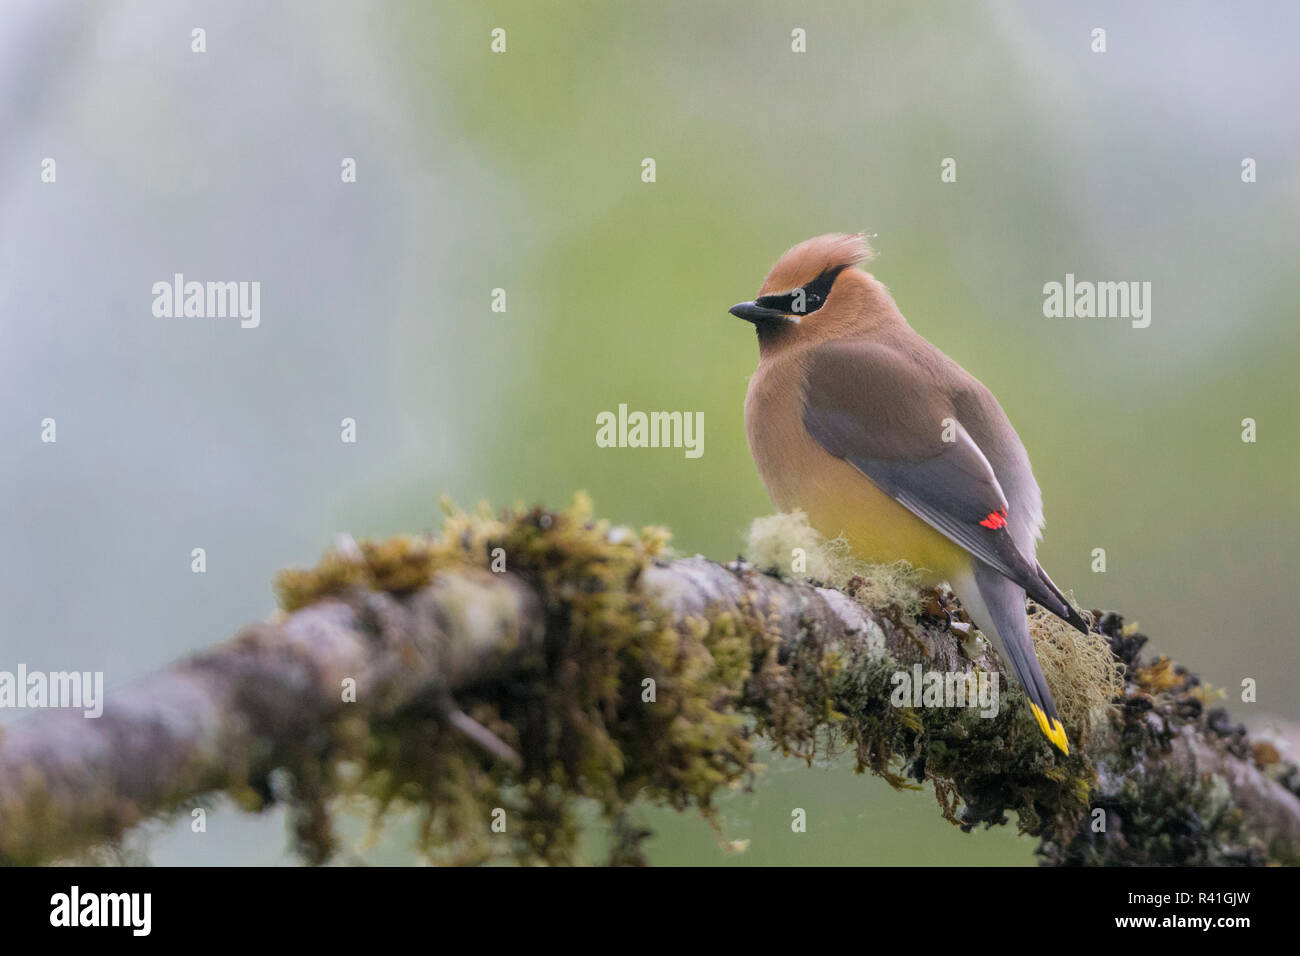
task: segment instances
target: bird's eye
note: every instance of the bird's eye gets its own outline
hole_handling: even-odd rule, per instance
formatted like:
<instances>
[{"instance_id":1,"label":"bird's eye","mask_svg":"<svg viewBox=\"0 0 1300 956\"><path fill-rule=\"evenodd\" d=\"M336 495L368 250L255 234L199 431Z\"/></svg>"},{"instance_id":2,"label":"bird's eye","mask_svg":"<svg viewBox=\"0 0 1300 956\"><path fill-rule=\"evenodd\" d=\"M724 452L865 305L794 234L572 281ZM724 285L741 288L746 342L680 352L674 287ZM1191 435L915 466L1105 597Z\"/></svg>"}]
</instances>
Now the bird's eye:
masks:
<instances>
[{"instance_id":1,"label":"bird's eye","mask_svg":"<svg viewBox=\"0 0 1300 956\"><path fill-rule=\"evenodd\" d=\"M811 282L792 292L761 296L754 301L758 305L788 315L802 316L817 311L825 304L835 279L843 267L838 267L823 273Z\"/></svg>"},{"instance_id":2,"label":"bird's eye","mask_svg":"<svg viewBox=\"0 0 1300 956\"><path fill-rule=\"evenodd\" d=\"M832 290L835 280L844 267L840 266L831 269L824 272L815 279L802 287L804 294L804 313L809 313L819 310L826 302L828 296Z\"/></svg>"}]
</instances>

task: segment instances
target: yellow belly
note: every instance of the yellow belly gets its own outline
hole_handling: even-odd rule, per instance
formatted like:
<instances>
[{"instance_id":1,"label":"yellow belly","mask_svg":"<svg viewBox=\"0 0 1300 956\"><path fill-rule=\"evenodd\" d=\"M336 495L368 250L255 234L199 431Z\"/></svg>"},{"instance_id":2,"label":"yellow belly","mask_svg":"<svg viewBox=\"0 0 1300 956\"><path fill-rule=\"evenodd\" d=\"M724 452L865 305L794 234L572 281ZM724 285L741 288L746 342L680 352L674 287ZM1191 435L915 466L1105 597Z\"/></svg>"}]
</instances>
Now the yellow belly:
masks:
<instances>
[{"instance_id":1,"label":"yellow belly","mask_svg":"<svg viewBox=\"0 0 1300 956\"><path fill-rule=\"evenodd\" d=\"M965 551L880 490L851 466L822 452L824 461L806 463L793 483L781 481L782 493L776 504L784 511L800 509L806 513L812 526L827 539L843 535L857 558L870 563L886 563L901 559L913 565L930 581L945 580L970 562Z\"/></svg>"}]
</instances>

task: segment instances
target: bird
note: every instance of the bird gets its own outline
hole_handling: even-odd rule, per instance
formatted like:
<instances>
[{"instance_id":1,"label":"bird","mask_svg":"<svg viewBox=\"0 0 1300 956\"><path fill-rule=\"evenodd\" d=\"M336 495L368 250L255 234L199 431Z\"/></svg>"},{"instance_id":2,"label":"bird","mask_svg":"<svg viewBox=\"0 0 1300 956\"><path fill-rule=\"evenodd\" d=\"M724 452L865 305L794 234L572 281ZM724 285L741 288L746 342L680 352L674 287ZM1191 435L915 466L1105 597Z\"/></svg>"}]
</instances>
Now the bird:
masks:
<instances>
[{"instance_id":1,"label":"bird","mask_svg":"<svg viewBox=\"0 0 1300 956\"><path fill-rule=\"evenodd\" d=\"M760 357L748 387L744 409L746 436L761 479L779 511L804 511L812 528L827 538L845 537L854 556L869 563L910 562L928 585L947 582L971 619L1015 673L1043 735L1066 756L1070 743L1040 665L1028 625L1026 596L1086 634L1090 626L1035 559L1044 524L1041 494L1022 441L989 389L909 326L886 287L861 266L875 255L863 234L832 234L812 238L790 248L769 272L755 299L734 305L729 313L754 324Z\"/></svg>"}]
</instances>

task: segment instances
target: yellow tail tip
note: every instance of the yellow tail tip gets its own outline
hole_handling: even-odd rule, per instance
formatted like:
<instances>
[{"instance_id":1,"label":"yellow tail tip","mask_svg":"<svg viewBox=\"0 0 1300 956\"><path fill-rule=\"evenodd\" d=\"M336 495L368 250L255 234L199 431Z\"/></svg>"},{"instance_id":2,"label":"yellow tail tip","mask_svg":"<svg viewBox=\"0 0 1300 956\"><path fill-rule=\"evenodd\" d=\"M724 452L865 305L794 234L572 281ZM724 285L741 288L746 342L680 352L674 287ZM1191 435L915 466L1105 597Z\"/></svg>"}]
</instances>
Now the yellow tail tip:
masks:
<instances>
[{"instance_id":1,"label":"yellow tail tip","mask_svg":"<svg viewBox=\"0 0 1300 956\"><path fill-rule=\"evenodd\" d=\"M1067 736L1063 727L1057 719L1053 718L1049 719L1041 708L1030 701L1030 707L1042 732L1048 739L1054 745L1066 755L1069 755L1069 745Z\"/></svg>"}]
</instances>

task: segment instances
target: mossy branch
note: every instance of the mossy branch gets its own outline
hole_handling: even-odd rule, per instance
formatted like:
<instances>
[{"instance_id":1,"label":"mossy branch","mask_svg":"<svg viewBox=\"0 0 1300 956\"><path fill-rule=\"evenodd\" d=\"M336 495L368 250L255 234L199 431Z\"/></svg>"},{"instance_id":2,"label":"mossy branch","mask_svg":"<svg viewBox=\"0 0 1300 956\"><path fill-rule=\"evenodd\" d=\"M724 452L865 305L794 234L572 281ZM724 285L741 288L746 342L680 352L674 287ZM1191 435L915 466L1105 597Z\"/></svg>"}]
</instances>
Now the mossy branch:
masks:
<instances>
[{"instance_id":1,"label":"mossy branch","mask_svg":"<svg viewBox=\"0 0 1300 956\"><path fill-rule=\"evenodd\" d=\"M0 733L0 859L14 863L44 862L87 853L149 818L182 812L221 792L252 812L281 802L291 809L298 850L312 863L336 851L330 818L341 798L361 796L378 820L391 805L421 807L420 849L435 860L471 863L507 851L523 862L573 861L578 828L569 810L576 797L596 800L613 826L615 862L640 862L644 835L625 816L631 802L645 799L711 815L714 794L755 774L755 738L808 759L840 748L899 788L932 781L944 818L964 827L1002 824L1014 810L1021 830L1039 838L1043 860L1056 864L1293 862L1300 851L1300 775L1279 754L1204 706L1208 696L1195 678L1164 660L1140 661L1143 641L1112 614L1098 616L1097 655L1049 630L1039 633L1040 657L1058 661L1055 680L1091 668L1093 677L1067 686L1061 708L1075 745L1067 759L1044 742L1018 691L1006 690L996 718L969 708L893 706L894 674L917 663L932 671L996 670L998 662L969 640L964 648L948 626L961 613L945 594L884 591L869 573L851 575L842 591L779 578L746 563L667 558L662 531L630 532L592 520L585 500L566 510L449 516L442 535L339 547L312 570L283 573L278 584L285 613L116 692L97 721L67 712L39 712ZM506 835L490 829L497 809L506 813ZM1115 698L1089 699L1102 686Z\"/></svg>"}]
</instances>

